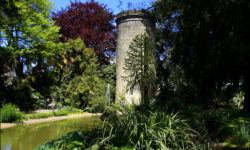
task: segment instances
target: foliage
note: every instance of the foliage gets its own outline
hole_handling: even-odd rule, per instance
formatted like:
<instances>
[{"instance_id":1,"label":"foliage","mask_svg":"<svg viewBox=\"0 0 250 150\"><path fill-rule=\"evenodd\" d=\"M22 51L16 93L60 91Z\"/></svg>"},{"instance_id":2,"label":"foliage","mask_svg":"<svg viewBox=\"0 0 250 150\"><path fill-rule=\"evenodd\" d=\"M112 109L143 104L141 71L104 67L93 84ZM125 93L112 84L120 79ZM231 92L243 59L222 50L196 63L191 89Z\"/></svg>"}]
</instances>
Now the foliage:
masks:
<instances>
[{"instance_id":1,"label":"foliage","mask_svg":"<svg viewBox=\"0 0 250 150\"><path fill-rule=\"evenodd\" d=\"M69 82L69 83L66 88L67 88L65 92L66 97L65 102L79 108L84 108L89 105L91 106L91 103L94 104L98 105L99 104L95 101L104 100L101 95L104 95L104 91L105 85L103 81L99 78L96 76L79 76L74 78Z\"/></svg>"},{"instance_id":2,"label":"foliage","mask_svg":"<svg viewBox=\"0 0 250 150\"><path fill-rule=\"evenodd\" d=\"M242 107L243 109L244 96L244 92L242 91L238 92L237 92L234 97L233 97L231 101L232 105L236 106L236 107L241 109Z\"/></svg>"},{"instance_id":3,"label":"foliage","mask_svg":"<svg viewBox=\"0 0 250 150\"><path fill-rule=\"evenodd\" d=\"M177 97L171 97L173 98L169 98L166 103L166 104L165 108L166 106L169 110L173 111L173 110L177 111L184 108L184 104L183 99L181 99Z\"/></svg>"},{"instance_id":4,"label":"foliage","mask_svg":"<svg viewBox=\"0 0 250 150\"><path fill-rule=\"evenodd\" d=\"M82 39L78 38L76 39L69 39L66 44L65 42L62 46L62 50L60 55L63 63L63 69L70 69L71 73L67 76L63 78L65 78L69 79L76 76L77 75L82 75L83 73L87 75L92 75L96 73L97 71L98 63L93 49L87 47L83 41Z\"/></svg>"},{"instance_id":5,"label":"foliage","mask_svg":"<svg viewBox=\"0 0 250 150\"><path fill-rule=\"evenodd\" d=\"M229 108L231 109L216 110L214 109L204 110L204 108L199 105L189 105L184 107L185 108L180 111L181 116L187 119L188 124L201 135L200 140L202 143L207 142L211 143L222 142L226 142L227 144L231 143L232 137L236 136L238 134L241 134L239 129L239 125L248 125L250 120L249 115L242 113L241 114L239 109L235 109ZM236 146L240 147L240 145L233 145ZM239 131L237 134L235 131Z\"/></svg>"},{"instance_id":6,"label":"foliage","mask_svg":"<svg viewBox=\"0 0 250 150\"><path fill-rule=\"evenodd\" d=\"M84 149L90 147L93 141L92 140L92 139L96 138L97 133L93 131L94 132L88 131L82 131L78 130L80 131L76 131L69 133L66 135L60 138L52 140L53 141L48 142L43 145L36 148L34 149L37 150L67 150Z\"/></svg>"},{"instance_id":7,"label":"foliage","mask_svg":"<svg viewBox=\"0 0 250 150\"><path fill-rule=\"evenodd\" d=\"M107 118L112 118L116 116L116 114L120 109L120 104L111 104L110 106L106 106L104 111L101 116L101 120L103 121Z\"/></svg>"},{"instance_id":8,"label":"foliage","mask_svg":"<svg viewBox=\"0 0 250 150\"><path fill-rule=\"evenodd\" d=\"M44 105L42 101L43 97L42 95L33 88L31 86L29 82L25 79L24 79L19 83L18 83L16 88L12 91L10 91L15 93L14 95L10 95L11 98L12 96L12 100L11 100L14 104L18 105L21 110L27 111L37 109Z\"/></svg>"},{"instance_id":9,"label":"foliage","mask_svg":"<svg viewBox=\"0 0 250 150\"><path fill-rule=\"evenodd\" d=\"M237 125L233 130L232 139L231 138L231 143L234 144L241 146L243 146L247 143L250 142L250 129L249 124L245 123L241 123Z\"/></svg>"},{"instance_id":10,"label":"foliage","mask_svg":"<svg viewBox=\"0 0 250 150\"><path fill-rule=\"evenodd\" d=\"M65 106L61 109L67 111L67 113L72 114L76 114L83 113L83 110L75 108L76 107L69 106Z\"/></svg>"},{"instance_id":11,"label":"foliage","mask_svg":"<svg viewBox=\"0 0 250 150\"><path fill-rule=\"evenodd\" d=\"M186 124L185 120L180 119L177 114L167 114L164 112L153 112L142 110L144 111L137 111L139 110L123 107L120 108L121 115L116 113L106 118L104 122L103 129L103 137L101 143L106 144L113 144L118 147L125 146L132 146L138 149L162 149L166 148L175 149L195 149L196 147L193 141L195 137L198 137L197 133L193 130Z\"/></svg>"},{"instance_id":12,"label":"foliage","mask_svg":"<svg viewBox=\"0 0 250 150\"><path fill-rule=\"evenodd\" d=\"M105 105L106 107L108 103L108 99L104 96L99 96L101 97L97 97L89 102L89 106L91 107L89 111L92 112L104 112L105 108Z\"/></svg>"},{"instance_id":13,"label":"foliage","mask_svg":"<svg viewBox=\"0 0 250 150\"><path fill-rule=\"evenodd\" d=\"M105 5L99 3L94 1L95 0L91 0L84 3L80 1L71 1L71 4L66 8L56 12L57 13L53 13L53 18L56 22L57 25L61 27L60 32L62 34L61 41L64 42L68 41L70 39L75 39L80 37L88 47L94 48L95 53L98 57L99 62L107 63L109 57L115 49L115 28L113 24L114 15L107 9Z\"/></svg>"},{"instance_id":14,"label":"foliage","mask_svg":"<svg viewBox=\"0 0 250 150\"><path fill-rule=\"evenodd\" d=\"M40 107L41 102L40 99L46 90L46 87L54 83L54 76L51 72L52 65L52 60L56 55L58 48L56 43L59 37L59 27L53 25L55 24L50 17L50 12L52 8L52 3L47 0L25 0L21 1L17 0L2 0L0 8L0 21L0 38L1 36L0 55L1 59L0 63L1 67L0 72L0 91L3 92L4 98L9 102L17 104L21 110L35 109ZM27 80L30 82L24 85L22 80ZM29 91L21 91L26 88ZM18 84L14 83L16 82L21 82ZM16 97L13 93L17 93ZM18 100L17 96L21 96ZM39 96L39 100L35 99ZM19 99L24 98L24 101Z\"/></svg>"},{"instance_id":15,"label":"foliage","mask_svg":"<svg viewBox=\"0 0 250 150\"><path fill-rule=\"evenodd\" d=\"M27 65L29 70L31 63L41 63L39 57L45 58L49 56L53 56L56 51L55 46L55 42L59 36L58 32L60 28L55 26L53 22L49 17L52 6L51 2L44 0L39 1L33 0L18 1L16 0L12 1L8 0L4 0L3 3L5 5L1 5L1 9L5 15L2 16L3 21L1 21L1 33L4 43L0 46L5 49L6 48L10 51L14 53L17 63L15 67L18 76L21 77L23 69L23 64Z\"/></svg>"},{"instance_id":16,"label":"foliage","mask_svg":"<svg viewBox=\"0 0 250 150\"><path fill-rule=\"evenodd\" d=\"M124 79L128 81L127 90L134 90L135 87L138 87L141 93L141 97L143 104L147 105L148 103L148 94L150 90L151 89L155 88L156 73L155 66L155 53L154 46L152 42L152 40L148 35L144 34L138 34L133 40L130 44L129 46L129 50L127 52L127 58L125 58L125 65L124 69L125 71L128 75L123 77Z\"/></svg>"},{"instance_id":17,"label":"foliage","mask_svg":"<svg viewBox=\"0 0 250 150\"><path fill-rule=\"evenodd\" d=\"M125 146L126 147L113 147L110 149L115 150L137 150L133 147L129 147Z\"/></svg>"},{"instance_id":18,"label":"foliage","mask_svg":"<svg viewBox=\"0 0 250 150\"><path fill-rule=\"evenodd\" d=\"M223 112L216 110L208 110L201 112L197 112L197 114L193 116L192 117L189 121L190 126L202 135L202 139L205 140L213 140L218 139L216 140L221 140L225 135L222 133L227 121L228 121L229 115L228 113Z\"/></svg>"},{"instance_id":19,"label":"foliage","mask_svg":"<svg viewBox=\"0 0 250 150\"><path fill-rule=\"evenodd\" d=\"M165 54L166 57L170 57L171 62L176 65L179 65L183 71L187 80L186 84L196 88L196 99L203 102L212 100L214 96L218 97L222 97L221 92L226 89L231 89L230 94L232 94L241 88L245 94L243 110L249 113L250 107L250 93L249 89L250 81L248 70L250 53L249 52L250 43L246 40L250 32L249 27L248 17L249 11L247 1L218 1L214 0L202 2L195 0L191 1L181 0L177 1L167 0L157 0L154 4L154 10L159 26L161 37L159 38L160 48L163 51L169 51L171 55Z\"/></svg>"},{"instance_id":20,"label":"foliage","mask_svg":"<svg viewBox=\"0 0 250 150\"><path fill-rule=\"evenodd\" d=\"M25 119L33 119L46 118L54 116L52 115L57 116L64 116L72 114L78 114L83 113L83 110L75 108L71 106L66 106L61 109L57 110L56 110L54 114L52 113L43 113L27 114L25 115Z\"/></svg>"},{"instance_id":21,"label":"foliage","mask_svg":"<svg viewBox=\"0 0 250 150\"><path fill-rule=\"evenodd\" d=\"M54 111L54 116L64 116L68 115L68 112L66 110L60 109L62 110L59 110L55 112Z\"/></svg>"},{"instance_id":22,"label":"foliage","mask_svg":"<svg viewBox=\"0 0 250 150\"><path fill-rule=\"evenodd\" d=\"M106 96L107 98L110 97L110 102L111 100L110 104L111 103L113 102L111 101L115 99L115 92L116 76L116 65L114 62L113 64L107 65L103 65L101 70L99 74L98 75L100 78L104 80L106 84L109 84L109 92L108 90L108 86L106 92Z\"/></svg>"},{"instance_id":23,"label":"foliage","mask_svg":"<svg viewBox=\"0 0 250 150\"><path fill-rule=\"evenodd\" d=\"M33 119L46 118L51 117L54 115L51 113L37 113L35 114L27 114L25 115L25 119Z\"/></svg>"},{"instance_id":24,"label":"foliage","mask_svg":"<svg viewBox=\"0 0 250 150\"><path fill-rule=\"evenodd\" d=\"M98 77L98 66L97 59L94 53L93 49L87 48L86 47L83 42L80 38L73 40L68 40L68 42L64 44L64 51L61 56L63 64L61 70L61 79L59 79L60 83L61 83L60 87L55 86L51 87L53 92L52 92L51 96L55 97L59 101L65 104L69 105L83 109L91 105L90 102L94 102L96 100L100 100L104 96L105 92L106 85L104 81Z\"/></svg>"},{"instance_id":25,"label":"foliage","mask_svg":"<svg viewBox=\"0 0 250 150\"><path fill-rule=\"evenodd\" d=\"M4 104L2 108L1 109L0 114L1 112L0 117L0 122L10 123L14 122L18 122L22 120L23 118L24 120L24 114L20 111L19 110L16 106L9 103L10 104Z\"/></svg>"},{"instance_id":26,"label":"foliage","mask_svg":"<svg viewBox=\"0 0 250 150\"><path fill-rule=\"evenodd\" d=\"M67 107L62 107L64 108L58 110L53 114L56 116L65 116L71 114L78 114L83 113L83 110L76 108L75 108L71 106L65 106Z\"/></svg>"}]
</instances>

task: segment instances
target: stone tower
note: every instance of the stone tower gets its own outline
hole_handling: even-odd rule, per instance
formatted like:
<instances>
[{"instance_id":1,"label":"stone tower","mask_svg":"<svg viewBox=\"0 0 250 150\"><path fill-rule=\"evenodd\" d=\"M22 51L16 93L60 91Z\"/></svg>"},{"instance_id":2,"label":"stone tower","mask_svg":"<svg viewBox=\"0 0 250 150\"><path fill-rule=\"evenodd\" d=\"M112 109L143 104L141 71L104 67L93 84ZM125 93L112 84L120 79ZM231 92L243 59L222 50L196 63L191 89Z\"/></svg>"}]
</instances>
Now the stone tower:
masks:
<instances>
[{"instance_id":1,"label":"stone tower","mask_svg":"<svg viewBox=\"0 0 250 150\"><path fill-rule=\"evenodd\" d=\"M116 21L118 30L117 31L116 57L116 103L119 103L121 97L125 97L127 102L127 103L131 104L133 103L137 105L141 105L141 95L138 87L133 90L128 90L127 83L122 76L126 76L124 69L125 63L125 59L127 56L127 51L129 50L129 46L132 41L136 35L144 33L148 34L150 36L154 44L154 36L155 22L149 14L134 10L130 10L128 11L122 12L117 15Z\"/></svg>"}]
</instances>

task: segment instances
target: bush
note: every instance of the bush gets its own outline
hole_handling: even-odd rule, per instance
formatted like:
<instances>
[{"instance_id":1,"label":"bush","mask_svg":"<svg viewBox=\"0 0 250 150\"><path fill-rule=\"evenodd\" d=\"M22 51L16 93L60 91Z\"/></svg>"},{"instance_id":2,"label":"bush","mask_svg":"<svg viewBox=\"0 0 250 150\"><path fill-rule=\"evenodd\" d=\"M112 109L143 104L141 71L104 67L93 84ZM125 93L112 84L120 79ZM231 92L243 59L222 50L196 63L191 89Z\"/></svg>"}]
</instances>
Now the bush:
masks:
<instances>
[{"instance_id":1,"label":"bush","mask_svg":"<svg viewBox=\"0 0 250 150\"><path fill-rule=\"evenodd\" d=\"M76 108L72 106L66 106L61 109L66 111L70 114L76 114L83 113L83 110Z\"/></svg>"},{"instance_id":2,"label":"bush","mask_svg":"<svg viewBox=\"0 0 250 150\"><path fill-rule=\"evenodd\" d=\"M230 101L231 105L232 105L238 108L242 109L243 107L244 97L244 93L245 92L241 91L237 93L236 92L234 96Z\"/></svg>"},{"instance_id":3,"label":"bush","mask_svg":"<svg viewBox=\"0 0 250 150\"><path fill-rule=\"evenodd\" d=\"M64 136L60 138L58 138L46 143L43 145L36 148L34 149L37 150L56 150L60 149L62 150L83 149L87 148L91 146L91 144L94 144L93 139L96 139L97 137L97 132L93 131L73 131L75 132L71 132Z\"/></svg>"},{"instance_id":4,"label":"bush","mask_svg":"<svg viewBox=\"0 0 250 150\"><path fill-rule=\"evenodd\" d=\"M233 144L241 146L245 145L248 142L250 142L250 129L249 125L246 125L249 123L241 123L237 125L233 130L233 134L231 142Z\"/></svg>"},{"instance_id":5,"label":"bush","mask_svg":"<svg viewBox=\"0 0 250 150\"><path fill-rule=\"evenodd\" d=\"M28 80L24 79L17 85L17 86L14 91L11 92L16 94L11 94L10 92L10 97L12 98L12 102L17 105L20 109L20 110L27 111L34 110L43 106L44 104L42 100L43 99L42 95L33 88Z\"/></svg>"},{"instance_id":6,"label":"bush","mask_svg":"<svg viewBox=\"0 0 250 150\"><path fill-rule=\"evenodd\" d=\"M177 97L173 97L169 99L168 98L166 105L167 108L172 111L172 110L176 110L174 111L178 110L183 109L185 105L183 99Z\"/></svg>"},{"instance_id":7,"label":"bush","mask_svg":"<svg viewBox=\"0 0 250 150\"><path fill-rule=\"evenodd\" d=\"M88 111L93 112L104 112L105 108L105 107L107 104L108 103L108 99L104 96L99 96L101 97L96 97L96 98L90 101L89 106L90 104L90 110Z\"/></svg>"},{"instance_id":8,"label":"bush","mask_svg":"<svg viewBox=\"0 0 250 150\"><path fill-rule=\"evenodd\" d=\"M10 123L14 122L18 122L25 118L23 113L20 111L19 110L16 106L9 103L10 104L7 104L3 105L2 109L1 110L0 121L3 122Z\"/></svg>"},{"instance_id":9,"label":"bush","mask_svg":"<svg viewBox=\"0 0 250 150\"><path fill-rule=\"evenodd\" d=\"M222 139L223 137L222 130L225 126L229 116L229 114L227 113L216 110L208 110L198 114L196 118L191 118L190 124L192 128L193 128L198 131L202 136L203 134L203 139L207 139L211 140L218 139Z\"/></svg>"},{"instance_id":10,"label":"bush","mask_svg":"<svg viewBox=\"0 0 250 150\"><path fill-rule=\"evenodd\" d=\"M68 112L66 110L60 109L62 110L58 110L58 111L54 113L54 116L64 116L68 115Z\"/></svg>"},{"instance_id":11,"label":"bush","mask_svg":"<svg viewBox=\"0 0 250 150\"><path fill-rule=\"evenodd\" d=\"M175 149L192 149L197 147L192 140L199 135L189 127L185 120L180 119L177 114L166 114L165 112L161 112L139 111L135 109L128 108L124 107L121 107L120 111L122 114L120 115L116 113L109 113L113 115L106 117L102 130L104 136L102 139L101 143L106 144L114 144L114 146L122 147L123 146L131 146L137 149L162 149L166 148Z\"/></svg>"}]
</instances>

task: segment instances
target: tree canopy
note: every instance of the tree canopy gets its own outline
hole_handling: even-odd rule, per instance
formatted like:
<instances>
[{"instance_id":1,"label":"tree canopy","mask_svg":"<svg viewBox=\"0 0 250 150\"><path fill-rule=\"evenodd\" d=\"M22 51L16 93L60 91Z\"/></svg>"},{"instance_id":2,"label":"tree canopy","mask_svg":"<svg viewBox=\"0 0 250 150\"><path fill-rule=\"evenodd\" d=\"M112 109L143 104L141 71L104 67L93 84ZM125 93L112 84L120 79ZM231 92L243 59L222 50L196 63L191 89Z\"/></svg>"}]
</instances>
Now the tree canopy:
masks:
<instances>
[{"instance_id":1,"label":"tree canopy","mask_svg":"<svg viewBox=\"0 0 250 150\"><path fill-rule=\"evenodd\" d=\"M83 40L87 47L93 48L95 51L95 53L98 57L100 63L107 63L115 50L115 26L113 25L114 17L113 13L108 10L105 5L99 3L94 1L95 0L91 0L84 3L79 1L71 2L70 6L57 12L53 13L53 18L56 22L56 26L57 25L61 27L60 32L63 36L59 39L64 43L70 39L75 39L79 37Z\"/></svg>"},{"instance_id":2,"label":"tree canopy","mask_svg":"<svg viewBox=\"0 0 250 150\"><path fill-rule=\"evenodd\" d=\"M200 1L196 0L188 1L183 0L171 1L157 0L154 5L159 24L165 38L166 39L163 45L167 46L171 53L170 57L174 64L181 65L184 70L188 83L193 85L197 92L199 99L205 101L209 99L213 99L216 96L221 97L222 90L229 87L234 91L239 90L239 88L243 89L245 93L245 102L244 109L249 111L249 84L249 56L250 56L248 36L250 32L249 28L249 2L244 0L236 1L218 1L214 0L210 1Z\"/></svg>"},{"instance_id":3,"label":"tree canopy","mask_svg":"<svg viewBox=\"0 0 250 150\"><path fill-rule=\"evenodd\" d=\"M0 85L1 99L12 99L12 101L16 102L25 104L26 99L33 98L28 91L33 92L37 91L32 88L42 89L44 85L48 84L48 79L47 73L50 67L50 63L49 62L52 57L55 57L58 50L56 42L58 41L59 36L59 27L55 26L53 21L50 17L50 12L52 8L52 3L47 0L26 0L22 1L14 0L3 0L1 3L1 18L0 31L1 39L0 62L1 66L0 79ZM5 97L4 95L9 92L16 92L17 96L19 91L22 96L16 97L14 95ZM21 81L25 79L37 84L33 88L31 87L28 81ZM47 80L41 80L43 75ZM18 102L18 99L23 97L22 101ZM11 77L17 79L16 83ZM18 88L12 88L16 86L21 86ZM24 92L25 88L29 89Z\"/></svg>"}]
</instances>

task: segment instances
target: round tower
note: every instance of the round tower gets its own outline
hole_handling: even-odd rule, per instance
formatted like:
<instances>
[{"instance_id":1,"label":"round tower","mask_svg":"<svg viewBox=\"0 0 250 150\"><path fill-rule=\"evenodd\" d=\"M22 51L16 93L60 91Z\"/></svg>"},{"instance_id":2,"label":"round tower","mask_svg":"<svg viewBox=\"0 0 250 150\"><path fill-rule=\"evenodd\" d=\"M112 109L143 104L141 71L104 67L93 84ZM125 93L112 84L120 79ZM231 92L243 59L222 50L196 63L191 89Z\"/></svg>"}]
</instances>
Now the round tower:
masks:
<instances>
[{"instance_id":1,"label":"round tower","mask_svg":"<svg viewBox=\"0 0 250 150\"><path fill-rule=\"evenodd\" d=\"M154 36L155 22L151 16L147 13L140 11L133 10L129 10L129 11L122 12L117 15L116 21L118 30L117 31L116 55L116 103L119 103L122 98L122 97L126 99L127 103L132 104L140 105L141 103L141 96L140 91L138 87L136 87L132 90L128 90L127 84L127 80L126 82L123 77L126 76L124 68L125 64L125 59L127 56L127 51L129 50L129 46L132 41L135 37L136 35L144 33L148 34L151 38L155 44L154 40Z\"/></svg>"}]
</instances>

